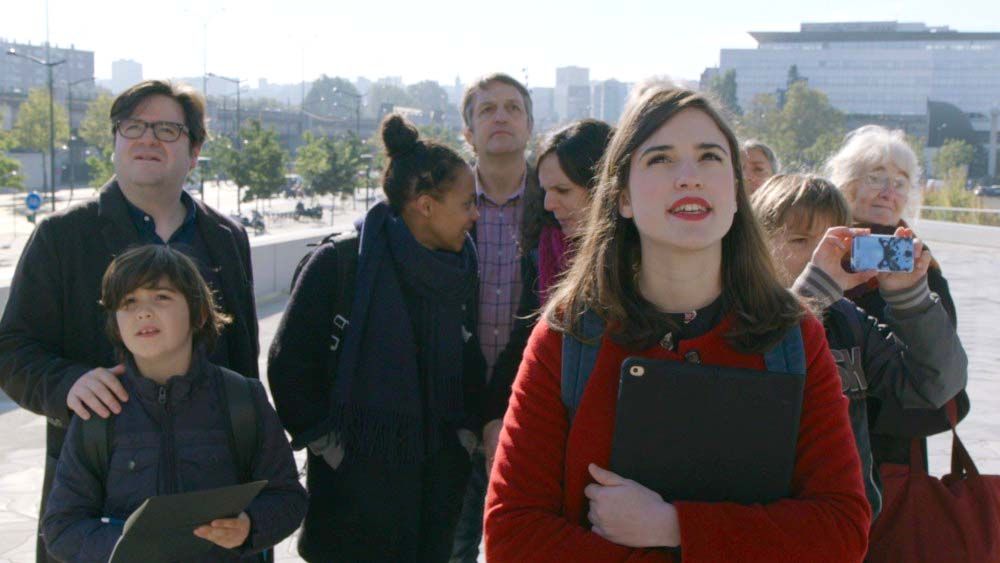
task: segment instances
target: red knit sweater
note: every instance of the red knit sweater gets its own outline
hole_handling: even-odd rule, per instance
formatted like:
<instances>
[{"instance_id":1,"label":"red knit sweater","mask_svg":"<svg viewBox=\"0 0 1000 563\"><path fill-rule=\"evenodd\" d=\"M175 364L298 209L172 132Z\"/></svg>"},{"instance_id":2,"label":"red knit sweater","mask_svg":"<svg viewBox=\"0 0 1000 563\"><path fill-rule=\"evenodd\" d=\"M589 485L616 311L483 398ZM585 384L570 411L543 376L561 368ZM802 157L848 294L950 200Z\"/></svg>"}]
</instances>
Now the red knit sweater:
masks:
<instances>
[{"instance_id":1,"label":"red knit sweater","mask_svg":"<svg viewBox=\"0 0 1000 563\"><path fill-rule=\"evenodd\" d=\"M620 363L631 353L608 339L603 340L594 370L580 402L574 423L571 428L560 396L561 334L551 330L543 320L537 325L527 345L505 417L487 494L485 524L486 557L492 563L531 561L673 561L681 558L665 549L636 549L617 545L591 532L584 489L592 480L586 468L591 462L607 469L610 460ZM850 562L863 560L871 515L860 476L860 465L848 417L846 398L821 324L811 316L801 324L808 366L792 487L792 498L765 505L746 506L733 503L676 502L684 561ZM640 356L683 361L684 353L696 349L705 364L764 369L763 356L739 354L722 340L730 324L727 319L706 335L681 343L676 353L655 346Z\"/></svg>"}]
</instances>

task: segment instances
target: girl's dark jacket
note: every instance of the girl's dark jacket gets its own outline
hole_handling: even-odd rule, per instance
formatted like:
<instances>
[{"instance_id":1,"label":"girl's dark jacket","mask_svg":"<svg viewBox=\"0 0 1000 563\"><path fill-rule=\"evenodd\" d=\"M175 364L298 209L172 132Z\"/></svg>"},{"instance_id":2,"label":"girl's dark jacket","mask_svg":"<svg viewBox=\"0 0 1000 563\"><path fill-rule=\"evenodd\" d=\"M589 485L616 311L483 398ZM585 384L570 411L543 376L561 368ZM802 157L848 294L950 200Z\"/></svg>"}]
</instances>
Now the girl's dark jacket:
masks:
<instances>
[{"instance_id":1,"label":"girl's dark jacket","mask_svg":"<svg viewBox=\"0 0 1000 563\"><path fill-rule=\"evenodd\" d=\"M810 263L794 284L793 292L808 299L815 308L821 310L829 345L839 370L845 395L850 399L849 413L861 461L866 493L875 515L880 511L881 501L877 464L880 460L873 447L873 432L880 424L879 413L891 411L933 413L963 389L967 381L967 357L941 298L930 291L926 278L909 289L890 291L881 289L877 292L882 300L881 321L843 297L833 279Z\"/></svg>"},{"instance_id":2,"label":"girl's dark jacket","mask_svg":"<svg viewBox=\"0 0 1000 563\"><path fill-rule=\"evenodd\" d=\"M230 429L231 424L221 392L221 368L208 362L202 353L195 356L188 374L173 377L162 386L140 375L131 363L122 381L131 398L112 421L110 457L104 479L84 449L81 419L72 418L41 527L50 553L65 561L94 562L107 561L122 530L121 523L102 523L101 517L123 521L150 496L195 491L242 483ZM216 547L202 561L232 561L249 559L293 533L305 515L307 501L286 436L260 382L251 382L257 425L258 443L248 479L269 481L246 510L252 524L246 544L232 551Z\"/></svg>"}]
</instances>

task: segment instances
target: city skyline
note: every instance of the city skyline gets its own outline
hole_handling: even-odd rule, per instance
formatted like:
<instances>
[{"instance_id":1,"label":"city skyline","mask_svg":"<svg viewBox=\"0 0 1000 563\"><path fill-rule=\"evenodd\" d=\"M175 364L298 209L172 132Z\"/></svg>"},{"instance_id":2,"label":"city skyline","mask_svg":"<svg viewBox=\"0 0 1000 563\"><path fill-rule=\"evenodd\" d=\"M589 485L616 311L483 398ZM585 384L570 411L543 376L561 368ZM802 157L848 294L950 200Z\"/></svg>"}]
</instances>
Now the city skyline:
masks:
<instances>
[{"instance_id":1,"label":"city skyline","mask_svg":"<svg viewBox=\"0 0 1000 563\"><path fill-rule=\"evenodd\" d=\"M788 0L778 0L763 10L750 3L680 11L659 3L635 0L618 3L583 1L570 8L513 0L501 6L469 5L450 0L429 0L421 4L397 6L393 3L330 5L309 0L291 0L275 11L270 3L254 0L238 4L227 0L181 0L149 20L134 14L131 5L115 0L100 0L82 5L65 0L48 0L50 39L53 46L94 51L96 79L110 79L112 61L129 58L142 64L145 77L192 77L207 72L239 77L253 88L261 77L274 84L310 82L322 74L347 78L401 76L407 84L427 79L449 86L458 77L465 83L486 72L504 71L533 86L553 87L556 67L577 66L589 68L591 79L633 82L656 75L695 81L706 67L718 66L720 48L755 48L750 31L797 31L802 22L845 21L918 21L962 31L994 31L998 25L1000 8L987 0L966 1L964 11L930 2L873 4L847 0L828 7L804 7ZM0 38L41 45L45 40L45 3L17 3L5 7L0 23ZM621 45L617 36L636 41L634 45ZM150 26L161 26L160 40L151 41L158 31Z\"/></svg>"}]
</instances>

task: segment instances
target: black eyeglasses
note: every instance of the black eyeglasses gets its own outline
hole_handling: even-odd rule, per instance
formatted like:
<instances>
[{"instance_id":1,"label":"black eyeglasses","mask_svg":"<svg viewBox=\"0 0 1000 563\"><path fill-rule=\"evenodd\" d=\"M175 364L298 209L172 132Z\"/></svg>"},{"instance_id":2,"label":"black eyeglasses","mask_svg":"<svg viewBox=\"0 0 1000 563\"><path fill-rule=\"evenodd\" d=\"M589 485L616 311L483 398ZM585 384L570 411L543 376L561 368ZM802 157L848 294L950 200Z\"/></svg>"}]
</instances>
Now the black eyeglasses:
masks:
<instances>
[{"instance_id":1,"label":"black eyeglasses","mask_svg":"<svg viewBox=\"0 0 1000 563\"><path fill-rule=\"evenodd\" d=\"M153 134L155 138L163 142L173 142L177 140L181 134L187 134L187 127L180 123L165 121L148 122L140 119L130 118L126 118L118 121L115 125L117 132L127 139L137 139L143 136L147 128L152 128Z\"/></svg>"}]
</instances>

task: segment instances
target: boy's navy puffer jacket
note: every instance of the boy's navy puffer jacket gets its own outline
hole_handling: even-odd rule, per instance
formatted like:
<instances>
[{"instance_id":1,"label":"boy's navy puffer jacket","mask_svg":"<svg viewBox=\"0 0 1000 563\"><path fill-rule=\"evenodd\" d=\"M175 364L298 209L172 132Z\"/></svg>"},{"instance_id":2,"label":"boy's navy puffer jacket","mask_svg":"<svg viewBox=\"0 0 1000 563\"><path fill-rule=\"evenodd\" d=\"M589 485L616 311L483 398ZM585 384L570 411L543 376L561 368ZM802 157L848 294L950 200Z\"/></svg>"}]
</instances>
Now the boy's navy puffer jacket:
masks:
<instances>
[{"instance_id":1,"label":"boy's navy puffer jacket","mask_svg":"<svg viewBox=\"0 0 1000 563\"><path fill-rule=\"evenodd\" d=\"M106 562L122 532L122 524L101 522L102 517L123 522L147 497L208 489L241 483L240 470L235 459L235 448L229 432L231 424L221 393L221 367L209 363L203 354L195 354L189 373L171 378L164 387L141 376L130 361L122 382L129 395L119 415L113 417L107 477L102 479L83 450L82 421L75 417L70 425L43 520L42 531L51 554L66 561ZM232 552L216 546L204 561L234 561L259 559L259 553L293 533L305 515L306 498L287 439L259 381L251 381L257 417L258 447L251 466L251 480L268 480L268 484L245 510L251 521L251 532L245 544Z\"/></svg>"}]
</instances>

